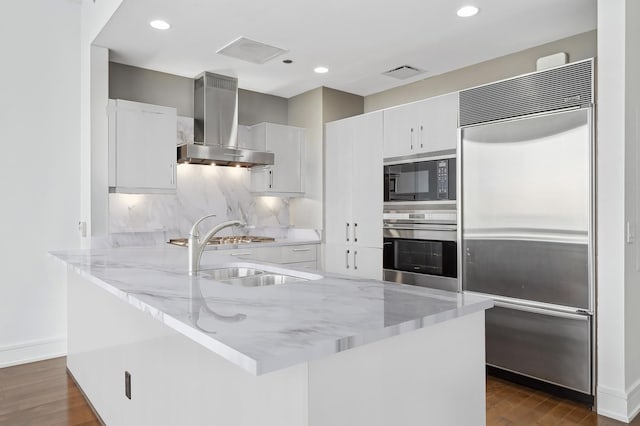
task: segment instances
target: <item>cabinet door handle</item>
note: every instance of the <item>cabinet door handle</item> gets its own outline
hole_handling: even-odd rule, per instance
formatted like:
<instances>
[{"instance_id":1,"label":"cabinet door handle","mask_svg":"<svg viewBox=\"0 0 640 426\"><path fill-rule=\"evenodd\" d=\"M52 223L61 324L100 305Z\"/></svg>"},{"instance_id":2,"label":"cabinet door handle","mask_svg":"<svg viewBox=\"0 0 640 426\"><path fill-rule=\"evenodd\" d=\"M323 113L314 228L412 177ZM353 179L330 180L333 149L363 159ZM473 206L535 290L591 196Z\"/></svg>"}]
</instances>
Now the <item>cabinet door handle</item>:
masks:
<instances>
[{"instance_id":1,"label":"cabinet door handle","mask_svg":"<svg viewBox=\"0 0 640 426\"><path fill-rule=\"evenodd\" d=\"M419 140L420 142L420 148L423 148L423 125L421 125L420 128Z\"/></svg>"},{"instance_id":2,"label":"cabinet door handle","mask_svg":"<svg viewBox=\"0 0 640 426\"><path fill-rule=\"evenodd\" d=\"M410 130L410 149L413 150L413 140L414 130L412 127Z\"/></svg>"},{"instance_id":3,"label":"cabinet door handle","mask_svg":"<svg viewBox=\"0 0 640 426\"><path fill-rule=\"evenodd\" d=\"M299 249L292 249L293 252L306 252L312 250L309 248L303 248Z\"/></svg>"},{"instance_id":4,"label":"cabinet door handle","mask_svg":"<svg viewBox=\"0 0 640 426\"><path fill-rule=\"evenodd\" d=\"M273 174L272 170L269 170L269 188L272 188L273 186Z\"/></svg>"},{"instance_id":5,"label":"cabinet door handle","mask_svg":"<svg viewBox=\"0 0 640 426\"><path fill-rule=\"evenodd\" d=\"M349 269L350 268L349 263L349 256L350 250L346 250L346 258L345 256L346 262L346 269Z\"/></svg>"},{"instance_id":6,"label":"cabinet door handle","mask_svg":"<svg viewBox=\"0 0 640 426\"><path fill-rule=\"evenodd\" d=\"M346 240L347 242L351 241L349 239L349 228L350 224L348 223L346 223Z\"/></svg>"},{"instance_id":7,"label":"cabinet door handle","mask_svg":"<svg viewBox=\"0 0 640 426\"><path fill-rule=\"evenodd\" d=\"M357 262L357 250L355 250L354 253L354 270L357 269L358 269Z\"/></svg>"},{"instance_id":8,"label":"cabinet door handle","mask_svg":"<svg viewBox=\"0 0 640 426\"><path fill-rule=\"evenodd\" d=\"M358 241L357 234L357 228L358 224L356 223L354 223L353 233L354 237L354 242L357 242Z\"/></svg>"},{"instance_id":9,"label":"cabinet door handle","mask_svg":"<svg viewBox=\"0 0 640 426\"><path fill-rule=\"evenodd\" d=\"M229 255L234 256L250 255L253 253L251 252L241 252L237 253L232 253Z\"/></svg>"}]
</instances>

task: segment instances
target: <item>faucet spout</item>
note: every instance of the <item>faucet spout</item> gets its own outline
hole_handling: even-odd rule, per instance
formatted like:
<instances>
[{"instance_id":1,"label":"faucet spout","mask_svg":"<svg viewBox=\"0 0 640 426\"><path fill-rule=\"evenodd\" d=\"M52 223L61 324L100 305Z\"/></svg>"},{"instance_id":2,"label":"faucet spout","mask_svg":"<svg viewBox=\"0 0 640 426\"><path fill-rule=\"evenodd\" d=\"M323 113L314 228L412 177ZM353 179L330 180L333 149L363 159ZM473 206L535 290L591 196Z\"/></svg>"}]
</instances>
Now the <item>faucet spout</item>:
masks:
<instances>
[{"instance_id":1,"label":"faucet spout","mask_svg":"<svg viewBox=\"0 0 640 426\"><path fill-rule=\"evenodd\" d=\"M200 238L198 228L199 223L204 219L216 215L209 215L201 218L196 221L192 228L188 238L189 262L189 275L193 276L198 274L202 254L209 240L218 232L225 228L233 226L243 227L247 224L238 220L223 222L215 226L207 232L203 238Z\"/></svg>"}]
</instances>

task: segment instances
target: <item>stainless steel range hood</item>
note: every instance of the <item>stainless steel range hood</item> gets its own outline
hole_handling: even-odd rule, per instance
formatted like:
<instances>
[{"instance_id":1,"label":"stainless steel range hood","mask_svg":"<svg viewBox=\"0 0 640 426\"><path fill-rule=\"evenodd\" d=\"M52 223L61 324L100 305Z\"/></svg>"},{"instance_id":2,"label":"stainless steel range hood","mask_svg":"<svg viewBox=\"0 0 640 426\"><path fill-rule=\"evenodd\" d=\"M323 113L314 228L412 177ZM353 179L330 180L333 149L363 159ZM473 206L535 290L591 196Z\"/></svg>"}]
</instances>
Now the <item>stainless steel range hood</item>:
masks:
<instances>
[{"instance_id":1,"label":"stainless steel range hood","mask_svg":"<svg viewBox=\"0 0 640 426\"><path fill-rule=\"evenodd\" d=\"M270 165L274 163L274 154L269 152L262 152L238 147L237 139L238 129L238 87L236 78L205 72L196 77L194 84L194 143L177 146L177 159L178 163L209 164L249 167L259 165Z\"/></svg>"}]
</instances>

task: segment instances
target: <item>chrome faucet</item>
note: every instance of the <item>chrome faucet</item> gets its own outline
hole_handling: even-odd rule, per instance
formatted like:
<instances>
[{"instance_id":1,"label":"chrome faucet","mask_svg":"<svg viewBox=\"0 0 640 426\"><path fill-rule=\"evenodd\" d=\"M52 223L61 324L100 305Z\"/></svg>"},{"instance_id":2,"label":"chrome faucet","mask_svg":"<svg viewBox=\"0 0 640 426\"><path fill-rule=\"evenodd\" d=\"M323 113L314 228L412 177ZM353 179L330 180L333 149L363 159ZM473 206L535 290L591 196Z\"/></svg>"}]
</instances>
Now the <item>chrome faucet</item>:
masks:
<instances>
[{"instance_id":1,"label":"chrome faucet","mask_svg":"<svg viewBox=\"0 0 640 426\"><path fill-rule=\"evenodd\" d=\"M201 221L207 218L217 216L214 214L210 214L202 217L197 220L192 227L188 237L188 251L189 275L197 275L199 270L201 257L207 243L216 233L225 228L232 226L245 227L246 223L236 220L229 221L218 224L208 231L202 239L200 239L198 227Z\"/></svg>"}]
</instances>

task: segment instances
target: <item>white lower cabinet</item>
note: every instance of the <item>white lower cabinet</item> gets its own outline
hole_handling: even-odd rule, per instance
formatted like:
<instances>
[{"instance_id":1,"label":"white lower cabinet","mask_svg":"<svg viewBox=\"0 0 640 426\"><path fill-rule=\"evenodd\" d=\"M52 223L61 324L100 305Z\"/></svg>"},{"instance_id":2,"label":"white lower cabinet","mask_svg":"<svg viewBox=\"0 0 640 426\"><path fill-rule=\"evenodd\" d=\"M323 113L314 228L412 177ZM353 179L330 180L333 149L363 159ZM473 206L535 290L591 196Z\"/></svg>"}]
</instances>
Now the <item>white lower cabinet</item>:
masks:
<instances>
[{"instance_id":1,"label":"white lower cabinet","mask_svg":"<svg viewBox=\"0 0 640 426\"><path fill-rule=\"evenodd\" d=\"M206 260L209 255L224 254L234 257L240 260L257 261L286 265L297 268L310 269L317 269L318 248L320 244L298 244L294 245L287 245L263 247L258 247L254 246L250 247L227 250L216 250L204 251L201 264L206 265Z\"/></svg>"},{"instance_id":2,"label":"white lower cabinet","mask_svg":"<svg viewBox=\"0 0 640 426\"><path fill-rule=\"evenodd\" d=\"M382 280L382 248L361 247L352 245L337 245L327 244L325 247L325 271L343 274L362 278Z\"/></svg>"}]
</instances>

